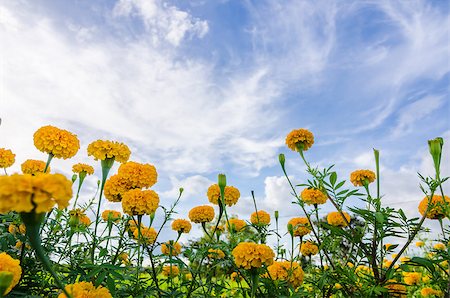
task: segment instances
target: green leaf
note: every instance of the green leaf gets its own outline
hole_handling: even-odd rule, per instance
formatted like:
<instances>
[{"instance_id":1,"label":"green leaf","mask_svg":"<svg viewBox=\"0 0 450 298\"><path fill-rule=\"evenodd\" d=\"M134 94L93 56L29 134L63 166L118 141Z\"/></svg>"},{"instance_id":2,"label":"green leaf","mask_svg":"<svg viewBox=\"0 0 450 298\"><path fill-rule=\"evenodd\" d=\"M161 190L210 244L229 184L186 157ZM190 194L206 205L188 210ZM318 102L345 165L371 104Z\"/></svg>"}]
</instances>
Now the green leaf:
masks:
<instances>
[{"instance_id":1,"label":"green leaf","mask_svg":"<svg viewBox=\"0 0 450 298\"><path fill-rule=\"evenodd\" d=\"M334 186L336 182L337 178L337 176L336 172L332 172L330 176L330 182L332 186Z\"/></svg>"},{"instance_id":2,"label":"green leaf","mask_svg":"<svg viewBox=\"0 0 450 298\"><path fill-rule=\"evenodd\" d=\"M338 189L344 185L345 184L345 180L343 181L342 181L336 185L335 189L337 190Z\"/></svg>"},{"instance_id":3,"label":"green leaf","mask_svg":"<svg viewBox=\"0 0 450 298\"><path fill-rule=\"evenodd\" d=\"M434 263L431 261L427 259L419 257L413 257L410 262L415 263L426 268L431 272L434 272L435 270Z\"/></svg>"},{"instance_id":4,"label":"green leaf","mask_svg":"<svg viewBox=\"0 0 450 298\"><path fill-rule=\"evenodd\" d=\"M379 212L376 212L375 215L375 217L378 223L379 222L381 224L385 223L384 222L384 217L383 213Z\"/></svg>"}]
</instances>

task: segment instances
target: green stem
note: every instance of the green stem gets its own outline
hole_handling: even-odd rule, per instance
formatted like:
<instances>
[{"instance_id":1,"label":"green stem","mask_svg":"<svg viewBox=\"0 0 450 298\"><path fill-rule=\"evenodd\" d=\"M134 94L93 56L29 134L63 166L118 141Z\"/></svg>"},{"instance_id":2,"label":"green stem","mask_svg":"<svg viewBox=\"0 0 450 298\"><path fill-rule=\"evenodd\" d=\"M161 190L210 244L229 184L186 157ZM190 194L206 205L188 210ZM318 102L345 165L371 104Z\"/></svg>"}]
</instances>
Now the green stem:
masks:
<instances>
[{"instance_id":1,"label":"green stem","mask_svg":"<svg viewBox=\"0 0 450 298\"><path fill-rule=\"evenodd\" d=\"M255 296L257 287L259 282L259 276L257 272L252 272L252 279L251 292L251 296L252 298L257 297Z\"/></svg>"},{"instance_id":2,"label":"green stem","mask_svg":"<svg viewBox=\"0 0 450 298\"><path fill-rule=\"evenodd\" d=\"M142 236L141 231L142 215L138 215L138 227L137 225L138 231L138 257L136 271L136 286L138 290L139 293L140 289L140 285L139 272L141 265L141 258L140 253L141 255L141 246Z\"/></svg>"},{"instance_id":3,"label":"green stem","mask_svg":"<svg viewBox=\"0 0 450 298\"><path fill-rule=\"evenodd\" d=\"M52 159L53 159L54 155L51 153L50 152L44 169L44 173L46 173Z\"/></svg>"},{"instance_id":4,"label":"green stem","mask_svg":"<svg viewBox=\"0 0 450 298\"><path fill-rule=\"evenodd\" d=\"M79 197L79 195L81 188L83 182L86 175L86 173L83 177L80 173L79 178L79 182L77 191L75 201L73 207L74 210L76 207L77 202Z\"/></svg>"}]
</instances>

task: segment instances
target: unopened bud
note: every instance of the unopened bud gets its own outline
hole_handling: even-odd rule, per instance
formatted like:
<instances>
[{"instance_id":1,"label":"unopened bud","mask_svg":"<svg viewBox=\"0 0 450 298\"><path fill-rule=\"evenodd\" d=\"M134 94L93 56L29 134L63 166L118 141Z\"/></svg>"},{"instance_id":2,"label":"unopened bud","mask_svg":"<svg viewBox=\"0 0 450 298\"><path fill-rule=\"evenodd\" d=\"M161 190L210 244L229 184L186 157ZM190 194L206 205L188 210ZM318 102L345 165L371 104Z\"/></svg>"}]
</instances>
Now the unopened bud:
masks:
<instances>
[{"instance_id":1,"label":"unopened bud","mask_svg":"<svg viewBox=\"0 0 450 298\"><path fill-rule=\"evenodd\" d=\"M287 226L289 234L293 237L294 232L293 229L293 225L292 224L288 224Z\"/></svg>"},{"instance_id":2,"label":"unopened bud","mask_svg":"<svg viewBox=\"0 0 450 298\"><path fill-rule=\"evenodd\" d=\"M279 161L282 167L284 167L285 163L285 155L283 154L279 154Z\"/></svg>"},{"instance_id":3,"label":"unopened bud","mask_svg":"<svg viewBox=\"0 0 450 298\"><path fill-rule=\"evenodd\" d=\"M73 174L72 177L71 181L72 179L72 183L74 183L77 179L78 176L75 174Z\"/></svg>"},{"instance_id":4,"label":"unopened bud","mask_svg":"<svg viewBox=\"0 0 450 298\"><path fill-rule=\"evenodd\" d=\"M225 188L226 184L226 175L224 174L219 174L218 177L218 186L221 188Z\"/></svg>"},{"instance_id":5,"label":"unopened bud","mask_svg":"<svg viewBox=\"0 0 450 298\"><path fill-rule=\"evenodd\" d=\"M275 219L278 220L279 216L279 211L278 210L274 212L275 216Z\"/></svg>"},{"instance_id":6,"label":"unopened bud","mask_svg":"<svg viewBox=\"0 0 450 298\"><path fill-rule=\"evenodd\" d=\"M433 160L435 168L437 173L439 173L440 169L440 165L442 153L442 149L444 142L443 138L439 137L436 138L428 141L430 154L432 155Z\"/></svg>"}]
</instances>

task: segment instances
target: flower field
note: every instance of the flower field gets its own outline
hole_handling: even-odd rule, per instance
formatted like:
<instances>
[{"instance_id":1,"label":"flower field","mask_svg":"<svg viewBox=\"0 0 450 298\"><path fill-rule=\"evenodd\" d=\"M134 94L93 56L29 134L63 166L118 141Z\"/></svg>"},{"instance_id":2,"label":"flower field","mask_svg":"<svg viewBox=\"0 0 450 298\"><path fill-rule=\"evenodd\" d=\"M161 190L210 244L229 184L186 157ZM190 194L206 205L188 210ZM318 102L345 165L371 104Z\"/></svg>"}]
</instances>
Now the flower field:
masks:
<instances>
[{"instance_id":1,"label":"flower field","mask_svg":"<svg viewBox=\"0 0 450 298\"><path fill-rule=\"evenodd\" d=\"M0 148L0 166L4 171L0 177L0 297L63 297L83 298L124 297L450 297L449 236L450 198L444 194L443 185L449 178L440 176L443 138L429 140L430 161L436 172L432 177L417 176L424 198L417 207L417 216L408 219L403 210L383 205L379 150L374 150L373 169L360 169L349 173L349 177L340 178L332 165L321 169L308 159L308 150L314 150L314 135L306 129L295 129L286 136L286 146L293 151L289 156L279 155L280 172L284 175L291 188L293 207L299 215L289 220L287 226L279 226L279 211L271 214L259 208L253 193L254 213L248 218L234 218L226 208L239 204L240 190L228 184L226 174L217 175L217 183L204 190L204 199L197 202L198 206L190 210L187 218L178 218L178 204L183 194L183 187L172 202L162 202L152 187L158 182L158 171L153 165L130 160L131 152L127 145L116 141L98 140L89 144L86 152L79 152L80 142L74 133L52 126L44 126L36 131L33 137L35 147L49 156L46 161L34 160L16 161L13 148ZM89 202L80 202L79 197L87 179L93 179L95 162L101 165L101 179ZM305 164L309 178L305 181L291 181L288 160L297 158ZM73 177L52 172L51 164L55 157L73 165ZM181 235L190 233L194 224L201 227L204 235L180 242ZM77 163L76 154L86 154L92 158L92 165ZM423 226L426 220L438 222L440 229L428 232ZM171 227L172 240L161 241L163 227ZM319 216L319 211L326 203L335 209L325 216ZM20 161L22 173L8 173L8 168ZM104 209L105 200L115 203L114 210ZM279 243L283 235L288 235L289 243ZM111 171L114 164L120 164L116 174Z\"/></svg>"}]
</instances>

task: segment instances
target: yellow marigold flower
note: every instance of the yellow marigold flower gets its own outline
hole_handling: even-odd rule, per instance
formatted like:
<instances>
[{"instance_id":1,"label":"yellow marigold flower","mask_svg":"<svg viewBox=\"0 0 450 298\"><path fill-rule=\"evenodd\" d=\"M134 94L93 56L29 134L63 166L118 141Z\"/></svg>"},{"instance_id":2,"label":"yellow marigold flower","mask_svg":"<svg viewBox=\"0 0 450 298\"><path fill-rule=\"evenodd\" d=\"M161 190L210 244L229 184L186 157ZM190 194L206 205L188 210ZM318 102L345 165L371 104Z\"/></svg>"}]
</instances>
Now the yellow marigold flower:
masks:
<instances>
[{"instance_id":1,"label":"yellow marigold flower","mask_svg":"<svg viewBox=\"0 0 450 298\"><path fill-rule=\"evenodd\" d=\"M73 157L78 151L80 147L79 141L76 135L66 130L60 129L51 125L42 127L35 132L33 138L35 147L39 150L46 153L51 154L57 158L61 158L65 159Z\"/></svg>"},{"instance_id":2,"label":"yellow marigold flower","mask_svg":"<svg viewBox=\"0 0 450 298\"><path fill-rule=\"evenodd\" d=\"M441 195L440 197L439 195L434 195L431 200L430 207L430 208L427 213L426 217L430 219L435 219L444 218L446 215L446 207L448 211L448 209L450 205L450 197L446 196L444 196L444 200ZM427 196L420 202L420 203L418 208L420 213L423 217L424 214L427 209L429 200Z\"/></svg>"},{"instance_id":3,"label":"yellow marigold flower","mask_svg":"<svg viewBox=\"0 0 450 298\"><path fill-rule=\"evenodd\" d=\"M79 174L83 172L84 172L89 175L92 175L94 172L94 168L88 164L78 163L74 165L73 164L72 171L75 173Z\"/></svg>"},{"instance_id":4,"label":"yellow marigold flower","mask_svg":"<svg viewBox=\"0 0 450 298\"><path fill-rule=\"evenodd\" d=\"M131 189L132 189L130 184L129 181L118 175L113 175L107 180L106 181L104 187L104 192L105 198L112 202L119 202L121 201L124 194L126 192Z\"/></svg>"},{"instance_id":5,"label":"yellow marigold flower","mask_svg":"<svg viewBox=\"0 0 450 298\"><path fill-rule=\"evenodd\" d=\"M125 252L123 252L118 255L118 259L122 262L122 264L126 265L129 264L129 255Z\"/></svg>"},{"instance_id":6,"label":"yellow marigold flower","mask_svg":"<svg viewBox=\"0 0 450 298\"><path fill-rule=\"evenodd\" d=\"M405 256L403 257L401 257L400 260L402 263L405 263L410 261L411 259L409 257Z\"/></svg>"},{"instance_id":7,"label":"yellow marigold flower","mask_svg":"<svg viewBox=\"0 0 450 298\"><path fill-rule=\"evenodd\" d=\"M323 192L318 189L312 188L305 188L301 193L301 198L306 204L311 205L316 204L318 205L323 204L327 201L327 197Z\"/></svg>"},{"instance_id":8,"label":"yellow marigold flower","mask_svg":"<svg viewBox=\"0 0 450 298\"><path fill-rule=\"evenodd\" d=\"M118 142L110 141L97 140L88 145L87 151L89 156L93 156L95 160L103 160L113 158L117 161L121 163L127 162L131 154L131 152L127 145Z\"/></svg>"},{"instance_id":9,"label":"yellow marigold flower","mask_svg":"<svg viewBox=\"0 0 450 298\"><path fill-rule=\"evenodd\" d=\"M427 297L435 296L436 297L443 297L443 295L442 291L433 289L434 288L427 287L422 289L421 290L420 292L422 296Z\"/></svg>"},{"instance_id":10,"label":"yellow marigold flower","mask_svg":"<svg viewBox=\"0 0 450 298\"><path fill-rule=\"evenodd\" d=\"M184 276L186 280L192 280L192 278L193 278L191 273L186 273Z\"/></svg>"},{"instance_id":11,"label":"yellow marigold flower","mask_svg":"<svg viewBox=\"0 0 450 298\"><path fill-rule=\"evenodd\" d=\"M403 272L403 274L404 282L408 285L417 285L421 280L422 274L419 272Z\"/></svg>"},{"instance_id":12,"label":"yellow marigold flower","mask_svg":"<svg viewBox=\"0 0 450 298\"><path fill-rule=\"evenodd\" d=\"M128 230L132 233L134 233L137 228L137 220L136 223L133 219L128 221ZM141 229L145 227L141 222Z\"/></svg>"},{"instance_id":13,"label":"yellow marigold flower","mask_svg":"<svg viewBox=\"0 0 450 298\"><path fill-rule=\"evenodd\" d=\"M180 271L179 270L178 266L174 265L170 266L171 265L165 265L167 266L163 266L162 270L162 274L167 277L174 277L178 276Z\"/></svg>"},{"instance_id":14,"label":"yellow marigold flower","mask_svg":"<svg viewBox=\"0 0 450 298\"><path fill-rule=\"evenodd\" d=\"M286 144L290 149L294 151L298 151L298 147L296 146L300 146L303 151L307 151L314 143L314 137L312 133L308 130L304 129L295 129L297 130L293 130L287 135L286 140Z\"/></svg>"},{"instance_id":15,"label":"yellow marigold flower","mask_svg":"<svg viewBox=\"0 0 450 298\"><path fill-rule=\"evenodd\" d=\"M17 284L19 282L22 272L21 266L20 265L20 261L13 258L5 252L1 252L3 253L0 253L0 273L12 274L12 282L3 294L4 295L8 294Z\"/></svg>"},{"instance_id":16,"label":"yellow marigold flower","mask_svg":"<svg viewBox=\"0 0 450 298\"><path fill-rule=\"evenodd\" d=\"M15 161L15 155L11 150L3 148L0 148L0 168L7 168L13 165Z\"/></svg>"},{"instance_id":17,"label":"yellow marigold flower","mask_svg":"<svg viewBox=\"0 0 450 298\"><path fill-rule=\"evenodd\" d=\"M272 264L274 259L275 255L272 249L268 246L264 244L259 244L248 242L241 242L233 249L232 254L234 258L234 261L237 267L247 269L255 268L259 268L263 266L268 266Z\"/></svg>"},{"instance_id":18,"label":"yellow marigold flower","mask_svg":"<svg viewBox=\"0 0 450 298\"><path fill-rule=\"evenodd\" d=\"M230 218L228 222L229 222L229 226L236 232L238 232L242 230L246 225L246 222L243 220L235 218ZM228 225L227 224L227 229L229 229Z\"/></svg>"},{"instance_id":19,"label":"yellow marigold flower","mask_svg":"<svg viewBox=\"0 0 450 298\"><path fill-rule=\"evenodd\" d=\"M388 284L384 287L388 289L389 297L397 297L406 298L407 290L406 286L397 282L394 280L388 280Z\"/></svg>"},{"instance_id":20,"label":"yellow marigold flower","mask_svg":"<svg viewBox=\"0 0 450 298\"><path fill-rule=\"evenodd\" d=\"M125 163L121 164L118 170L118 175L127 181L130 189L135 188L147 188L153 186L157 181L157 173L156 169L153 165L149 164L143 164L135 162L130 161Z\"/></svg>"},{"instance_id":21,"label":"yellow marigold flower","mask_svg":"<svg viewBox=\"0 0 450 298\"><path fill-rule=\"evenodd\" d=\"M79 283L70 284L65 286L65 290L74 298L112 298L112 296L107 288L100 286L96 287L90 282L77 282ZM60 293L58 298L68 298L64 293Z\"/></svg>"},{"instance_id":22,"label":"yellow marigold flower","mask_svg":"<svg viewBox=\"0 0 450 298\"><path fill-rule=\"evenodd\" d=\"M341 284L337 283L336 282L334 288L340 290L338 289L342 289L342 288Z\"/></svg>"},{"instance_id":23,"label":"yellow marigold flower","mask_svg":"<svg viewBox=\"0 0 450 298\"><path fill-rule=\"evenodd\" d=\"M347 266L350 268L354 268L354 264L350 262L347 262Z\"/></svg>"},{"instance_id":24,"label":"yellow marigold flower","mask_svg":"<svg viewBox=\"0 0 450 298\"><path fill-rule=\"evenodd\" d=\"M342 212L342 214L341 213L336 211L337 212L330 212L327 216L327 221L329 225L340 227L345 227L348 225L347 222L350 222L351 218L349 214L346 212ZM343 218L344 215L345 219Z\"/></svg>"},{"instance_id":25,"label":"yellow marigold flower","mask_svg":"<svg viewBox=\"0 0 450 298\"><path fill-rule=\"evenodd\" d=\"M446 247L445 244L441 243L437 243L432 247L436 250L445 250Z\"/></svg>"},{"instance_id":26,"label":"yellow marigold flower","mask_svg":"<svg viewBox=\"0 0 450 298\"><path fill-rule=\"evenodd\" d=\"M177 219L173 221L171 227L173 228L171 229L180 233L189 233L192 227L191 223L187 220L183 219Z\"/></svg>"},{"instance_id":27,"label":"yellow marigold flower","mask_svg":"<svg viewBox=\"0 0 450 298\"><path fill-rule=\"evenodd\" d=\"M5 213L10 211L23 212L30 212L33 210L37 213L49 212L55 204L58 204L58 208L62 209L68 206L68 202L72 196L72 183L64 176L60 174L43 174L36 176L15 174L10 176L0 176L0 213Z\"/></svg>"},{"instance_id":28,"label":"yellow marigold flower","mask_svg":"<svg viewBox=\"0 0 450 298\"><path fill-rule=\"evenodd\" d=\"M122 206L124 213L131 215L131 216L136 215L153 214L158 207L159 203L159 196L155 191L151 190L146 190L134 189L124 193L122 201Z\"/></svg>"},{"instance_id":29,"label":"yellow marigold flower","mask_svg":"<svg viewBox=\"0 0 450 298\"><path fill-rule=\"evenodd\" d=\"M115 222L115 223L119 222L122 217L122 216L121 212L113 210L105 210L104 212L103 210L102 216L103 220L109 222L107 221Z\"/></svg>"},{"instance_id":30,"label":"yellow marigold flower","mask_svg":"<svg viewBox=\"0 0 450 298\"><path fill-rule=\"evenodd\" d=\"M237 203L237 202L240 197L240 193L238 189L232 186L225 186L224 193L224 201L226 205L231 206ZM217 184L213 184L208 188L207 193L208 200L212 203L216 205L218 205L218 201L220 197L220 188Z\"/></svg>"},{"instance_id":31,"label":"yellow marigold flower","mask_svg":"<svg viewBox=\"0 0 450 298\"><path fill-rule=\"evenodd\" d=\"M355 186L363 186L366 184L372 183L376 178L375 174L373 171L369 170L357 170L353 172L352 172L350 176L350 180L353 184Z\"/></svg>"},{"instance_id":32,"label":"yellow marigold flower","mask_svg":"<svg viewBox=\"0 0 450 298\"><path fill-rule=\"evenodd\" d=\"M293 235L296 236L300 237L309 234L311 231L311 227L307 218L305 217L298 217L296 218L291 218L293 219L289 220L288 225L291 224L293 228Z\"/></svg>"},{"instance_id":33,"label":"yellow marigold flower","mask_svg":"<svg viewBox=\"0 0 450 298\"><path fill-rule=\"evenodd\" d=\"M8 232L14 235L16 235L16 233L21 233L19 234L25 235L26 231L26 226L23 224L21 224L18 226L14 224L10 224L8 227Z\"/></svg>"},{"instance_id":34,"label":"yellow marigold flower","mask_svg":"<svg viewBox=\"0 0 450 298\"><path fill-rule=\"evenodd\" d=\"M192 222L197 223L202 223L211 222L214 218L215 215L213 207L206 205L202 205L204 206L198 206L191 209L189 213L189 217Z\"/></svg>"},{"instance_id":35,"label":"yellow marigold flower","mask_svg":"<svg viewBox=\"0 0 450 298\"><path fill-rule=\"evenodd\" d=\"M161 246L161 250L164 255L168 255L175 256L179 255L181 252L182 247L181 246L178 242L175 242L171 240L167 242L162 244Z\"/></svg>"},{"instance_id":36,"label":"yellow marigold flower","mask_svg":"<svg viewBox=\"0 0 450 298\"><path fill-rule=\"evenodd\" d=\"M289 282L294 288L299 287L303 281L304 273L302 269L300 264L297 262L284 261L278 262L280 261L276 261L267 268L270 277L274 280L281 280Z\"/></svg>"},{"instance_id":37,"label":"yellow marigold flower","mask_svg":"<svg viewBox=\"0 0 450 298\"><path fill-rule=\"evenodd\" d=\"M244 278L237 272L232 272L230 276L230 279L235 282L238 282L242 280Z\"/></svg>"},{"instance_id":38,"label":"yellow marigold flower","mask_svg":"<svg viewBox=\"0 0 450 298\"><path fill-rule=\"evenodd\" d=\"M151 227L149 228L144 227L142 228L141 229L141 241L139 242L143 242L147 244L152 244L156 241L157 233L155 229ZM137 227L133 233L134 238L137 240L139 239L139 229L138 231Z\"/></svg>"},{"instance_id":39,"label":"yellow marigold flower","mask_svg":"<svg viewBox=\"0 0 450 298\"><path fill-rule=\"evenodd\" d=\"M35 175L38 174L43 173L45 168L46 164L44 161L28 159L23 163L21 165L21 169L24 175L25 174ZM47 169L46 173L50 173L50 165Z\"/></svg>"},{"instance_id":40,"label":"yellow marigold flower","mask_svg":"<svg viewBox=\"0 0 450 298\"><path fill-rule=\"evenodd\" d=\"M422 241L418 241L415 243L416 247L422 247L426 244Z\"/></svg>"},{"instance_id":41,"label":"yellow marigold flower","mask_svg":"<svg viewBox=\"0 0 450 298\"><path fill-rule=\"evenodd\" d=\"M305 256L309 256L316 255L319 251L319 250L318 246L314 243L310 241L306 241L302 243L300 249L301 254Z\"/></svg>"},{"instance_id":42,"label":"yellow marigold flower","mask_svg":"<svg viewBox=\"0 0 450 298\"><path fill-rule=\"evenodd\" d=\"M358 265L356 269L355 270L355 274L362 273L363 275L367 275L371 274L372 270L367 266L363 265Z\"/></svg>"},{"instance_id":43,"label":"yellow marigold flower","mask_svg":"<svg viewBox=\"0 0 450 298\"><path fill-rule=\"evenodd\" d=\"M259 211L252 213L251 216L250 220L252 224L257 225L269 225L271 220L270 217L269 213L266 212L262 210L259 210Z\"/></svg>"},{"instance_id":44,"label":"yellow marigold flower","mask_svg":"<svg viewBox=\"0 0 450 298\"><path fill-rule=\"evenodd\" d=\"M225 258L225 254L222 250L218 249L209 249L208 252L209 252L208 257L212 259L221 259Z\"/></svg>"},{"instance_id":45,"label":"yellow marigold flower","mask_svg":"<svg viewBox=\"0 0 450 298\"><path fill-rule=\"evenodd\" d=\"M70 215L69 224L74 227L79 226L88 226L91 224L91 220L90 219L84 212L84 210L78 209L74 209L70 211L69 212L69 217Z\"/></svg>"},{"instance_id":46,"label":"yellow marigold flower","mask_svg":"<svg viewBox=\"0 0 450 298\"><path fill-rule=\"evenodd\" d=\"M19 250L22 248L23 244L23 242L19 240L18 240L15 245L15 248ZM26 250L27 249L31 249L31 247L27 242L25 245Z\"/></svg>"}]
</instances>

